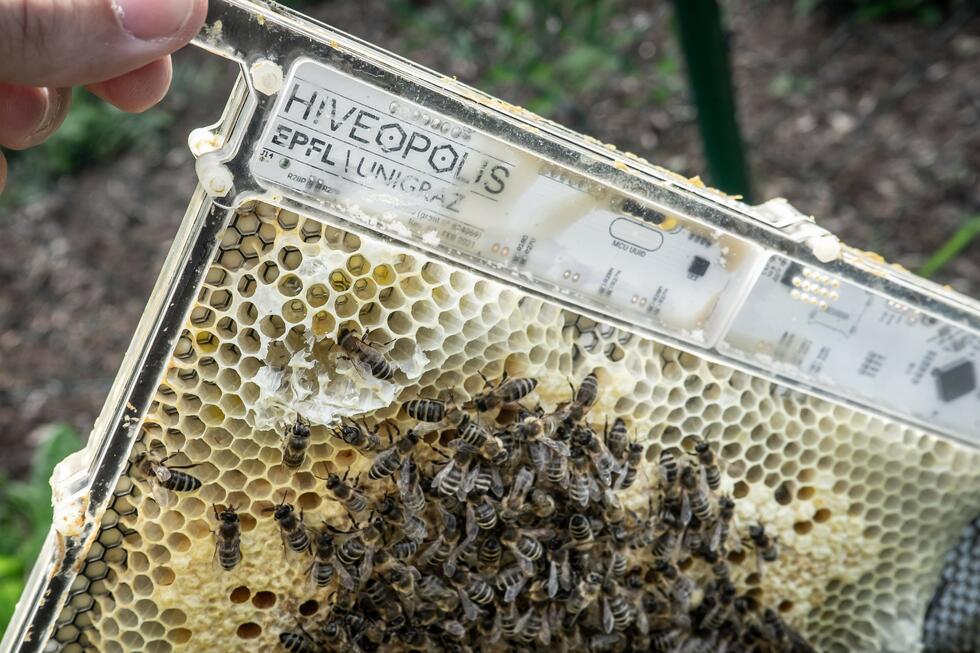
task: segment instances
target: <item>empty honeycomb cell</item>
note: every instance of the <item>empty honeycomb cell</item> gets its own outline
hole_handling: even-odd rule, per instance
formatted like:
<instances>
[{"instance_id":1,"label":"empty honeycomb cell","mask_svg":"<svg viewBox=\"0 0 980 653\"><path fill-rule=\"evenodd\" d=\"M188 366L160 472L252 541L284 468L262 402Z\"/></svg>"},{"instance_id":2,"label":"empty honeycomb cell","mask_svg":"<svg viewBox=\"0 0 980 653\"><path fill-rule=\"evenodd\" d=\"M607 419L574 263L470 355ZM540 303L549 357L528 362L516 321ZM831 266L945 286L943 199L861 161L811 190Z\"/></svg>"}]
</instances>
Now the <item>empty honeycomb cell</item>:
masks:
<instances>
[{"instance_id":1,"label":"empty honeycomb cell","mask_svg":"<svg viewBox=\"0 0 980 653\"><path fill-rule=\"evenodd\" d=\"M120 640L124 650L131 651L143 650L145 641L138 631L134 630L128 630L121 633Z\"/></svg>"},{"instance_id":2,"label":"empty honeycomb cell","mask_svg":"<svg viewBox=\"0 0 980 653\"><path fill-rule=\"evenodd\" d=\"M237 286L237 292L239 297L250 297L256 292L257 284L255 277L250 274L243 274L239 279ZM251 305L250 302L242 302L242 305Z\"/></svg>"},{"instance_id":3,"label":"empty honeycomb cell","mask_svg":"<svg viewBox=\"0 0 980 653\"><path fill-rule=\"evenodd\" d=\"M250 302L242 302L239 306L236 312L236 317L239 322L244 325L253 325L256 321L258 317L258 309ZM252 338L258 340L258 336L254 329L244 329L239 336L238 340L241 346L247 349L243 341Z\"/></svg>"},{"instance_id":4,"label":"empty honeycomb cell","mask_svg":"<svg viewBox=\"0 0 980 653\"><path fill-rule=\"evenodd\" d=\"M273 592L267 591L258 591L252 598L252 603L255 608L264 610L271 608L276 605L278 596Z\"/></svg>"},{"instance_id":5,"label":"empty honeycomb cell","mask_svg":"<svg viewBox=\"0 0 980 653\"><path fill-rule=\"evenodd\" d=\"M278 315L268 315L260 320L259 325L260 330L263 335L269 338L281 338L285 333L285 321Z\"/></svg>"}]
</instances>

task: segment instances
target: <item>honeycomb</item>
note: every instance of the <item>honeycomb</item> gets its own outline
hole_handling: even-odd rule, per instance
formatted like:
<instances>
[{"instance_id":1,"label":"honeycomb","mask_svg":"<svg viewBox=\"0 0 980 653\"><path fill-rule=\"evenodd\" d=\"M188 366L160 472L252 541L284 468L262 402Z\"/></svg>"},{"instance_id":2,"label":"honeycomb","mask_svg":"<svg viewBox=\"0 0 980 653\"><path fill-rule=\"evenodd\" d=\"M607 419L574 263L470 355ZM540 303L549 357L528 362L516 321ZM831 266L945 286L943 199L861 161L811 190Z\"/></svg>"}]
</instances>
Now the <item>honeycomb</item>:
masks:
<instances>
[{"instance_id":1,"label":"honeycomb","mask_svg":"<svg viewBox=\"0 0 980 653\"><path fill-rule=\"evenodd\" d=\"M172 463L190 464L203 485L197 492L179 494L172 505L159 505L133 467L122 479L45 650L71 652L277 650L279 632L295 629L298 618L323 614L331 590L310 590L304 583L305 565L291 564L283 555L278 527L267 511L283 499L293 503L311 525L344 514L317 479L331 472L364 475L372 461L330 434L330 426L343 416L407 426L399 405L410 398L480 392L485 381L505 373L541 379L536 395L552 404L568 399L568 382L596 369L603 387L595 412L625 418L646 450L630 503L644 506L655 484L660 450L682 451L694 436L705 438L719 453L723 468L722 490L737 498L736 526L759 522L779 538L782 559L761 577L761 587L787 621L822 651L920 650L923 618L947 550L980 508L980 454L892 421L824 401L575 314L513 288L412 251L259 202L240 206L224 233L141 428L141 446L180 453ZM338 331L348 325L384 350L395 371L391 383L364 377L335 347ZM213 506L235 505L241 518L243 559L232 571L222 571L215 561ZM311 422L311 444L298 470L282 465L282 432L298 413Z\"/></svg>"}]
</instances>

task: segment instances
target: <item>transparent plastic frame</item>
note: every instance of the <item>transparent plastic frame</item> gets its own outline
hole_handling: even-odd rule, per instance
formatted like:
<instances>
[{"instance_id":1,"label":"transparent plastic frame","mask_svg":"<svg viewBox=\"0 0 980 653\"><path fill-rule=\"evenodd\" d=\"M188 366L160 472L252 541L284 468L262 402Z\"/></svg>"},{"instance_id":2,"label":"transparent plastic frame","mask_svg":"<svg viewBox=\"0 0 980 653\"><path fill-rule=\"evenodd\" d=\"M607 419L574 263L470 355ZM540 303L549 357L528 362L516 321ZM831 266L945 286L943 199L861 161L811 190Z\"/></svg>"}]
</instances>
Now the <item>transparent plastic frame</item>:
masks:
<instances>
[{"instance_id":1,"label":"transparent plastic frame","mask_svg":"<svg viewBox=\"0 0 980 653\"><path fill-rule=\"evenodd\" d=\"M240 64L242 70L220 121L191 135L201 183L194 195L134 337L86 448L60 466L54 479L56 518L0 650L28 652L44 650L56 619L97 531L115 485L126 467L142 420L218 243L218 238L240 204L258 199L355 232L366 232L501 280L577 312L814 395L925 427L929 431L977 448L980 432L941 426L892 411L868 399L858 400L827 385L816 386L787 374L777 366L734 359L686 333L622 318L623 314L586 297L578 297L520 273L518 269L395 230L344 201L301 192L257 176L253 163L280 101L276 68L289 79L295 61L311 61L415 104L517 151L556 167L651 210L752 245L767 256L780 255L794 264L845 281L954 327L976 341L980 325L980 304L837 242L833 236L781 200L755 208L609 147L282 7L243 0L212 0L207 26L194 44Z\"/></svg>"}]
</instances>

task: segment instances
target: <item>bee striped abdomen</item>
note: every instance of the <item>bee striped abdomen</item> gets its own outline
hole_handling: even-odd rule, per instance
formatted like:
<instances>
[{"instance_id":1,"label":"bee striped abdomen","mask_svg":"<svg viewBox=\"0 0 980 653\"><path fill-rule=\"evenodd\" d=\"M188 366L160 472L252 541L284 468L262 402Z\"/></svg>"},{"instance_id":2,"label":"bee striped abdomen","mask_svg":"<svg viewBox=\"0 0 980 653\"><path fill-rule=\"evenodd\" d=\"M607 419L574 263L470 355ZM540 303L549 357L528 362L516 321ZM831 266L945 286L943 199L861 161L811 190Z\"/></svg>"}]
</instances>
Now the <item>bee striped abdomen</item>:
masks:
<instances>
[{"instance_id":1,"label":"bee striped abdomen","mask_svg":"<svg viewBox=\"0 0 980 653\"><path fill-rule=\"evenodd\" d=\"M170 478L160 483L163 487L176 492L188 492L196 490L202 486L201 481L195 477L185 472L170 469Z\"/></svg>"},{"instance_id":2,"label":"bee striped abdomen","mask_svg":"<svg viewBox=\"0 0 980 653\"><path fill-rule=\"evenodd\" d=\"M407 414L411 417L419 421L432 423L441 421L445 417L446 411L446 404L442 401L427 399L415 399L405 402L404 407Z\"/></svg>"}]
</instances>

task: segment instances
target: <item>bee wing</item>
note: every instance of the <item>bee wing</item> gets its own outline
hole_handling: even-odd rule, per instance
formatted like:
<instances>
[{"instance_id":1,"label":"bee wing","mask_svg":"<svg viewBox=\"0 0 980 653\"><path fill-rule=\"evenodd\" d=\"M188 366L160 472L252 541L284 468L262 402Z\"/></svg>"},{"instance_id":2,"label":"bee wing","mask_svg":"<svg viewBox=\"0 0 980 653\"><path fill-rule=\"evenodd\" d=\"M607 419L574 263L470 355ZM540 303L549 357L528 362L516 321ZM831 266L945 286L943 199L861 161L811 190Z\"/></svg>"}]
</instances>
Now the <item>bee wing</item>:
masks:
<instances>
[{"instance_id":1,"label":"bee wing","mask_svg":"<svg viewBox=\"0 0 980 653\"><path fill-rule=\"evenodd\" d=\"M517 561L524 575L527 577L533 576L535 571L533 561L522 555L513 547L511 547L515 558Z\"/></svg>"},{"instance_id":2,"label":"bee wing","mask_svg":"<svg viewBox=\"0 0 980 653\"><path fill-rule=\"evenodd\" d=\"M341 586L348 590L353 591L356 589L357 585L351 575L343 564L335 560L333 564L336 574L340 581Z\"/></svg>"},{"instance_id":3,"label":"bee wing","mask_svg":"<svg viewBox=\"0 0 980 653\"><path fill-rule=\"evenodd\" d=\"M465 635L466 631L464 626L456 620L448 620L442 622L440 625L443 630L457 638L461 638Z\"/></svg>"},{"instance_id":4,"label":"bee wing","mask_svg":"<svg viewBox=\"0 0 980 653\"><path fill-rule=\"evenodd\" d=\"M549 565L549 575L547 581L546 588L548 597L553 599L557 594L560 586L559 581L559 566L553 559Z\"/></svg>"},{"instance_id":5,"label":"bee wing","mask_svg":"<svg viewBox=\"0 0 980 653\"><path fill-rule=\"evenodd\" d=\"M551 637L550 621L545 614L545 619L542 619L541 626L538 635L539 640L546 646L550 645Z\"/></svg>"},{"instance_id":6,"label":"bee wing","mask_svg":"<svg viewBox=\"0 0 980 653\"><path fill-rule=\"evenodd\" d=\"M371 575L373 568L374 548L369 546L366 550L364 555L359 565L358 572L358 578L364 583Z\"/></svg>"},{"instance_id":7,"label":"bee wing","mask_svg":"<svg viewBox=\"0 0 980 653\"><path fill-rule=\"evenodd\" d=\"M407 517L404 528L405 535L410 539L414 540L417 542L424 540L427 535L427 528L425 522L415 515L409 514Z\"/></svg>"},{"instance_id":8,"label":"bee wing","mask_svg":"<svg viewBox=\"0 0 980 653\"><path fill-rule=\"evenodd\" d=\"M648 635L650 631L649 620L645 609L641 607L633 611L636 616L636 621L637 629L643 636Z\"/></svg>"},{"instance_id":9,"label":"bee wing","mask_svg":"<svg viewBox=\"0 0 980 653\"><path fill-rule=\"evenodd\" d=\"M509 587L506 591L503 599L505 603L513 602L521 592L527 581L527 574L521 578L513 585Z\"/></svg>"},{"instance_id":10,"label":"bee wing","mask_svg":"<svg viewBox=\"0 0 980 653\"><path fill-rule=\"evenodd\" d=\"M692 515L692 511L688 493L682 490L681 493L680 521L682 526L686 526L690 523Z\"/></svg>"},{"instance_id":11,"label":"bee wing","mask_svg":"<svg viewBox=\"0 0 980 653\"><path fill-rule=\"evenodd\" d=\"M449 447L461 451L473 454L479 454L482 452L479 448L469 444L461 439L454 439L447 443L447 447Z\"/></svg>"},{"instance_id":12,"label":"bee wing","mask_svg":"<svg viewBox=\"0 0 980 653\"><path fill-rule=\"evenodd\" d=\"M425 566L429 564L444 541L443 536L439 535L431 541L427 547L419 554L418 562L418 566Z\"/></svg>"},{"instance_id":13,"label":"bee wing","mask_svg":"<svg viewBox=\"0 0 980 653\"><path fill-rule=\"evenodd\" d=\"M529 468L525 466L519 470L515 478L508 498L513 497L519 501L522 501L530 489L534 479L534 472Z\"/></svg>"},{"instance_id":14,"label":"bee wing","mask_svg":"<svg viewBox=\"0 0 980 653\"><path fill-rule=\"evenodd\" d=\"M614 625L614 619L611 608L607 597L603 597L602 606L602 628L604 633L608 634L612 633Z\"/></svg>"},{"instance_id":15,"label":"bee wing","mask_svg":"<svg viewBox=\"0 0 980 653\"><path fill-rule=\"evenodd\" d=\"M165 482L171 479L172 473L163 463L157 463L152 466L154 476L161 482Z\"/></svg>"},{"instance_id":16,"label":"bee wing","mask_svg":"<svg viewBox=\"0 0 980 653\"><path fill-rule=\"evenodd\" d=\"M432 481L432 488L438 490L447 477L455 467L455 462L451 460L443 466L443 467L435 476Z\"/></svg>"},{"instance_id":17,"label":"bee wing","mask_svg":"<svg viewBox=\"0 0 980 653\"><path fill-rule=\"evenodd\" d=\"M465 527L465 537L460 547L465 547L475 540L479 532L479 528L476 522L474 509L472 504L467 504Z\"/></svg>"},{"instance_id":18,"label":"bee wing","mask_svg":"<svg viewBox=\"0 0 980 653\"><path fill-rule=\"evenodd\" d=\"M468 596L463 588L458 588L457 591L459 595L461 604L463 608L465 621L473 621L478 618L480 613L478 608Z\"/></svg>"},{"instance_id":19,"label":"bee wing","mask_svg":"<svg viewBox=\"0 0 980 653\"><path fill-rule=\"evenodd\" d=\"M493 644L499 641L502 637L501 614L501 610L495 610L492 627L489 636L489 643Z\"/></svg>"},{"instance_id":20,"label":"bee wing","mask_svg":"<svg viewBox=\"0 0 980 653\"><path fill-rule=\"evenodd\" d=\"M467 495L473 487L479 475L481 465L477 464L467 471L462 483L460 485L457 492L457 498L461 501L465 501Z\"/></svg>"},{"instance_id":21,"label":"bee wing","mask_svg":"<svg viewBox=\"0 0 980 653\"><path fill-rule=\"evenodd\" d=\"M610 487L612 484L612 476L613 470L616 466L615 461L608 452L605 452L599 456L596 462L596 470L599 477L605 487Z\"/></svg>"},{"instance_id":22,"label":"bee wing","mask_svg":"<svg viewBox=\"0 0 980 653\"><path fill-rule=\"evenodd\" d=\"M494 465L491 469L491 493L498 498L503 496L505 488L499 469Z\"/></svg>"},{"instance_id":23,"label":"bee wing","mask_svg":"<svg viewBox=\"0 0 980 653\"><path fill-rule=\"evenodd\" d=\"M169 508L173 503L174 495L169 491L158 481L154 478L150 482L152 496L158 505L162 508Z\"/></svg>"}]
</instances>

